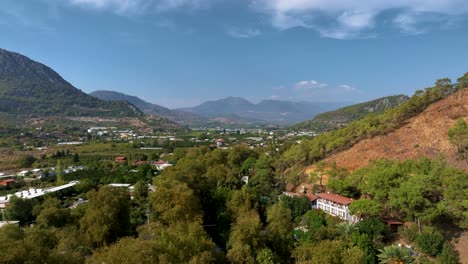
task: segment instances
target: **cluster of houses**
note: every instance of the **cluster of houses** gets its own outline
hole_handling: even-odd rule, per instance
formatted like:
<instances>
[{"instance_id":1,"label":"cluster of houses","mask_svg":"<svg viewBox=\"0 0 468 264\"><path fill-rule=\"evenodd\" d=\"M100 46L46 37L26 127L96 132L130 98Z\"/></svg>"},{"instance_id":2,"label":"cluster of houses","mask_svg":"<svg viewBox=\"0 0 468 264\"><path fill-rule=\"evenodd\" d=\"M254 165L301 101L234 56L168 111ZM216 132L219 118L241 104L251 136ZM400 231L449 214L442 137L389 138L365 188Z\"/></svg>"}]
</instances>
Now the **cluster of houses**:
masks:
<instances>
[{"instance_id":1,"label":"cluster of houses","mask_svg":"<svg viewBox=\"0 0 468 264\"><path fill-rule=\"evenodd\" d=\"M160 160L158 161L135 161L133 164L133 165L138 166L147 164L155 166L158 170L163 170L168 167L172 166L174 165L166 161ZM126 157L124 156L119 156L115 158L115 162L123 164L127 164L128 162Z\"/></svg>"},{"instance_id":2,"label":"cluster of houses","mask_svg":"<svg viewBox=\"0 0 468 264\"><path fill-rule=\"evenodd\" d=\"M40 179L40 178L48 176L55 176L56 174L56 167L51 167L47 168L38 168L30 170L24 170L17 173L16 176L20 177L33 176ZM64 175L65 174L66 174L78 171L84 170L87 168L84 166L70 166L63 170Z\"/></svg>"},{"instance_id":3,"label":"cluster of houses","mask_svg":"<svg viewBox=\"0 0 468 264\"><path fill-rule=\"evenodd\" d=\"M87 131L88 133L92 135L103 136L114 136L122 138L136 138L137 134L132 130L119 130L115 127L90 127Z\"/></svg>"}]
</instances>

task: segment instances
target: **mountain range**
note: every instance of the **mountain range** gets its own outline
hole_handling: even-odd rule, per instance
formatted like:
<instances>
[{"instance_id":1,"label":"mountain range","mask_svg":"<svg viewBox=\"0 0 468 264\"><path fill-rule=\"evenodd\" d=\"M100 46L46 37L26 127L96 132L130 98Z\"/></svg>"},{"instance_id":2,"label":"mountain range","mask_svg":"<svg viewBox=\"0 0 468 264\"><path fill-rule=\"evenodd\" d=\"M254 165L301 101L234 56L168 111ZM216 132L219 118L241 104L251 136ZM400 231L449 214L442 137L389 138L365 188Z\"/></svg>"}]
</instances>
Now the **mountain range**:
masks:
<instances>
[{"instance_id":1,"label":"mountain range","mask_svg":"<svg viewBox=\"0 0 468 264\"><path fill-rule=\"evenodd\" d=\"M230 124L234 124L243 125L248 124L269 125L288 125L309 119L317 114L346 104L345 102L335 103L325 103L297 102L274 100L264 100L256 104L240 97L229 97L213 101L207 101L197 106L186 108L171 109L155 104L147 102L137 97L113 91L98 90L89 94L102 100L113 101L126 101L134 105L144 112L158 115L192 127L197 126L216 126Z\"/></svg>"},{"instance_id":2,"label":"mountain range","mask_svg":"<svg viewBox=\"0 0 468 264\"><path fill-rule=\"evenodd\" d=\"M281 125L290 125L302 121L310 119L319 113L331 110L349 104L349 102L298 102L275 100L264 100L256 104L253 103L243 98L237 97L229 97L213 101L208 101L194 107L177 109L177 110L194 113L200 115L211 117L215 116L232 115L238 116L242 118L247 118L254 119Z\"/></svg>"}]
</instances>

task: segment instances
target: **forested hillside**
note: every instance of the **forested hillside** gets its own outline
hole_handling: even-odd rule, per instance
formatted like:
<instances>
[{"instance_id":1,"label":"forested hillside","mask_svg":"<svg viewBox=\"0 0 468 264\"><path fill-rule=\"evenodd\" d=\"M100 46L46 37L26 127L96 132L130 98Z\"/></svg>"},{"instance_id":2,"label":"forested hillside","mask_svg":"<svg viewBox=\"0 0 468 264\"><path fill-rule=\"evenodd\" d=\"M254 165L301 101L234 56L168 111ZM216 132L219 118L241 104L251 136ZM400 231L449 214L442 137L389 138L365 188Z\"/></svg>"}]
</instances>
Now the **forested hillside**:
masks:
<instances>
[{"instance_id":1,"label":"forested hillside","mask_svg":"<svg viewBox=\"0 0 468 264\"><path fill-rule=\"evenodd\" d=\"M410 99L404 95L396 95L394 96L389 96L366 102L345 107L332 111L319 114L312 119L292 126L290 129L295 130L305 130L321 132L324 131L328 131L346 126L352 121L359 120L371 113L374 114L380 114L388 109L396 106Z\"/></svg>"},{"instance_id":2,"label":"forested hillside","mask_svg":"<svg viewBox=\"0 0 468 264\"><path fill-rule=\"evenodd\" d=\"M31 117L57 115L68 116L94 116L117 117L141 117L143 114L134 106L125 102L106 102L90 96L75 88L54 71L48 67L19 54L0 49L0 112L10 113L19 116L24 116Z\"/></svg>"}]
</instances>

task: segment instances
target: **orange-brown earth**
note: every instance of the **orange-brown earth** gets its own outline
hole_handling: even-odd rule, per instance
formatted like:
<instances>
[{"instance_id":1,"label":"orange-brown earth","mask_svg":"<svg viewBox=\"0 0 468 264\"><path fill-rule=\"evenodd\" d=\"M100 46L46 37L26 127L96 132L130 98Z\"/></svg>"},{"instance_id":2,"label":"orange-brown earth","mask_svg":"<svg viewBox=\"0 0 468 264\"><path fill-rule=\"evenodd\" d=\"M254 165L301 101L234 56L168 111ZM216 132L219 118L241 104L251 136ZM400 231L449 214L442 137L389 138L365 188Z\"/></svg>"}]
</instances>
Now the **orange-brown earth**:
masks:
<instances>
[{"instance_id":1,"label":"orange-brown earth","mask_svg":"<svg viewBox=\"0 0 468 264\"><path fill-rule=\"evenodd\" d=\"M405 125L394 131L384 135L362 140L349 149L332 155L325 159L326 163L335 161L338 166L347 168L353 170L367 165L370 161L385 158L395 160L417 159L422 157L435 158L441 155L445 156L449 164L456 167L468 170L468 162L456 159L456 147L451 144L448 139L448 129L454 125L459 117L468 122L468 89L465 89L433 104L420 114L408 120Z\"/></svg>"}]
</instances>

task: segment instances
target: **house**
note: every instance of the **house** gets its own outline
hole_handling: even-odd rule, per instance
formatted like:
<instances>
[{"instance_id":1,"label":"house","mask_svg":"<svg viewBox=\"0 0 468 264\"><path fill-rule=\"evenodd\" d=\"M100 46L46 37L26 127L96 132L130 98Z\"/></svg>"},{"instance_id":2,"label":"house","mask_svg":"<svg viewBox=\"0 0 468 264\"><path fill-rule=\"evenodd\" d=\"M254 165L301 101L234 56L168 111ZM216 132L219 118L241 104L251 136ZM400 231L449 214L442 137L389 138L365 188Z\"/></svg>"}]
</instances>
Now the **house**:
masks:
<instances>
[{"instance_id":1,"label":"house","mask_svg":"<svg viewBox=\"0 0 468 264\"><path fill-rule=\"evenodd\" d=\"M354 223L360 220L356 217L349 212L349 205L354 201L350 198L342 196L337 194L331 193L318 193L315 200L316 202L316 208L324 211L326 213L338 217L343 220Z\"/></svg>"},{"instance_id":2,"label":"house","mask_svg":"<svg viewBox=\"0 0 468 264\"><path fill-rule=\"evenodd\" d=\"M218 147L222 147L224 144L224 139L217 139L216 142L216 146Z\"/></svg>"},{"instance_id":3,"label":"house","mask_svg":"<svg viewBox=\"0 0 468 264\"><path fill-rule=\"evenodd\" d=\"M10 186L15 184L16 182L16 180L12 179L8 179L0 181L0 186L10 187Z\"/></svg>"},{"instance_id":4,"label":"house","mask_svg":"<svg viewBox=\"0 0 468 264\"><path fill-rule=\"evenodd\" d=\"M384 223L390 228L391 232L395 233L399 231L397 230L406 223L396 220L383 220Z\"/></svg>"},{"instance_id":5,"label":"house","mask_svg":"<svg viewBox=\"0 0 468 264\"><path fill-rule=\"evenodd\" d=\"M1 228L7 225L14 225L19 226L19 221L0 221L0 228Z\"/></svg>"},{"instance_id":6,"label":"house","mask_svg":"<svg viewBox=\"0 0 468 264\"><path fill-rule=\"evenodd\" d=\"M153 163L156 167L158 170L162 170L166 168L167 167L169 167L173 165L169 163L168 162L160 160L161 161L158 161Z\"/></svg>"},{"instance_id":7,"label":"house","mask_svg":"<svg viewBox=\"0 0 468 264\"><path fill-rule=\"evenodd\" d=\"M28 175L30 172L30 171L25 170L20 172L16 175L19 176L24 177Z\"/></svg>"},{"instance_id":8,"label":"house","mask_svg":"<svg viewBox=\"0 0 468 264\"><path fill-rule=\"evenodd\" d=\"M119 187L128 188L132 185L131 184L121 183L110 183L109 186L115 187Z\"/></svg>"},{"instance_id":9,"label":"house","mask_svg":"<svg viewBox=\"0 0 468 264\"><path fill-rule=\"evenodd\" d=\"M30 171L34 174L38 174L37 173L41 172L41 169L37 168Z\"/></svg>"},{"instance_id":10,"label":"house","mask_svg":"<svg viewBox=\"0 0 468 264\"><path fill-rule=\"evenodd\" d=\"M125 163L127 162L127 158L123 156L119 156L115 158L115 162L121 163Z\"/></svg>"},{"instance_id":11,"label":"house","mask_svg":"<svg viewBox=\"0 0 468 264\"><path fill-rule=\"evenodd\" d=\"M132 164L137 166L144 165L148 162L144 161L136 161Z\"/></svg>"}]
</instances>

